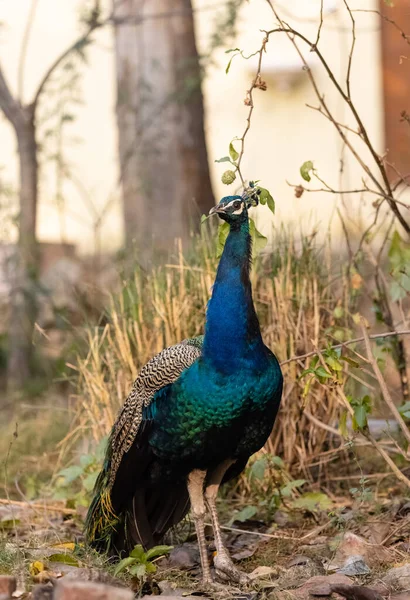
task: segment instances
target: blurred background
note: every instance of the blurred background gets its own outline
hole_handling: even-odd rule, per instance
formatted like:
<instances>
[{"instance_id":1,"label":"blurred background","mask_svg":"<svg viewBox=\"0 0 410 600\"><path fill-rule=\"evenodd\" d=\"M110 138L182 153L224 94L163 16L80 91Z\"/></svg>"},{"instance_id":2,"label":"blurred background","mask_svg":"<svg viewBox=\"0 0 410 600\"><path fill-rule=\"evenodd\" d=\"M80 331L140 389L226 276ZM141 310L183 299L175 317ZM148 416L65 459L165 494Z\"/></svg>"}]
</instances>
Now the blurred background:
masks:
<instances>
[{"instance_id":1,"label":"blurred background","mask_svg":"<svg viewBox=\"0 0 410 600\"><path fill-rule=\"evenodd\" d=\"M317 479L321 452L333 452L331 461L341 459L339 423L358 409L375 420L390 416L379 389L370 387L367 373L358 373L355 361L342 363L331 354L325 360L330 373L305 377L310 359L294 360L296 356L361 336L359 314L364 314L372 334L407 329L410 282L408 193L409 143L410 11L405 0L288 0L282 2L259 0L105 0L0 0L0 405L4 419L3 449L6 453L18 422L19 433L7 468L11 479L17 477L28 498L35 496L50 477L55 487L60 467L82 454L91 453L107 433L142 363L167 345L203 331L205 311L217 265L215 223L200 225L201 218L220 197L242 191L237 162L245 180L260 180L276 202L275 216L265 205L256 208L253 217L268 245L255 260L253 287L266 342L284 362L286 386L282 416L268 450L279 454L313 484ZM397 406L408 419L408 366L406 337L389 336L373 347ZM227 169L236 172L236 179L227 187L220 178Z\"/></svg>"}]
</instances>

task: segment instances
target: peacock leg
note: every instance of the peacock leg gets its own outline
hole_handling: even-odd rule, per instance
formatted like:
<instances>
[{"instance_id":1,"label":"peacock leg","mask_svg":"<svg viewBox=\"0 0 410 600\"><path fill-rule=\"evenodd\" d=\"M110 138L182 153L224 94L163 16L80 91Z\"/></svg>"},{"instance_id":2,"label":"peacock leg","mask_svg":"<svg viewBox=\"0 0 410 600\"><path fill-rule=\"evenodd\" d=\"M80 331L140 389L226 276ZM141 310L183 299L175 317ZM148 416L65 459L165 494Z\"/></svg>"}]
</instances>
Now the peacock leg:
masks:
<instances>
[{"instance_id":1,"label":"peacock leg","mask_svg":"<svg viewBox=\"0 0 410 600\"><path fill-rule=\"evenodd\" d=\"M205 499L211 517L217 553L214 559L214 563L217 574L223 579L227 578L236 583L244 584L249 581L247 575L239 570L234 564L231 559L228 552L223 543L216 505L216 499L220 485L225 474L228 469L235 461L231 460L227 460L222 463L210 474L205 491Z\"/></svg>"},{"instance_id":2,"label":"peacock leg","mask_svg":"<svg viewBox=\"0 0 410 600\"><path fill-rule=\"evenodd\" d=\"M189 474L187 486L190 499L192 513L195 525L201 561L203 582L209 585L212 581L208 559L204 528L204 524L206 509L204 499L204 484L206 475L206 471L196 469Z\"/></svg>"}]
</instances>

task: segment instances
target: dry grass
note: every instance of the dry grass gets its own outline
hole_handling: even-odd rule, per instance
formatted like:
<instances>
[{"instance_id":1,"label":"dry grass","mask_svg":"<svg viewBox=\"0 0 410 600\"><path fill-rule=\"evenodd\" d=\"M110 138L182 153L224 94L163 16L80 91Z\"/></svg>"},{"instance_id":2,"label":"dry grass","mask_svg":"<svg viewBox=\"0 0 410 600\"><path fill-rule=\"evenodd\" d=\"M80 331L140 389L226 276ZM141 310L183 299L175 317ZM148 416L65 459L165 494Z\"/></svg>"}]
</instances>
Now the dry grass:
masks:
<instances>
[{"instance_id":1,"label":"dry grass","mask_svg":"<svg viewBox=\"0 0 410 600\"><path fill-rule=\"evenodd\" d=\"M89 330L89 351L87 356L79 361L79 388L75 437L77 433L87 431L95 442L107 435L138 371L149 358L167 346L203 331L205 312L217 266L213 244L204 238L196 241L189 254L184 254L179 246L176 261L156 269L149 275L137 270L132 280L124 282L121 293L112 298L106 317L106 325ZM340 267L333 266L330 247L326 244L318 248L314 242L314 237L297 239L283 230L276 234L272 250L255 260L252 276L254 297L265 341L282 362L295 355L326 346L329 340L350 335L346 329L352 302L346 278L341 276ZM301 399L304 382L298 381L306 361L296 361L284 366L285 384L281 414L268 445L268 451L281 455L288 465L306 470L306 466L315 456L326 463L327 457L319 458L323 450L332 451L328 427L335 427L341 401L335 388L315 384L302 404ZM344 317L337 320L333 312L337 306L344 308Z\"/></svg>"}]
</instances>

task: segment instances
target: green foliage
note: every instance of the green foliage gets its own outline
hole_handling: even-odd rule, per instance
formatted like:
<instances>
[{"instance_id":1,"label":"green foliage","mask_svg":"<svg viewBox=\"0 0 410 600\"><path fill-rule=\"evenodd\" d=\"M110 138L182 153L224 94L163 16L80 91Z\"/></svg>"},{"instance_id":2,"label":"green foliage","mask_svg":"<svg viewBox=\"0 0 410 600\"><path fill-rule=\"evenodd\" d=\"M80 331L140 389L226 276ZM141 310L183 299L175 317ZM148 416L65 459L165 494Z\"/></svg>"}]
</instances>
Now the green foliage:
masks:
<instances>
[{"instance_id":1,"label":"green foliage","mask_svg":"<svg viewBox=\"0 0 410 600\"><path fill-rule=\"evenodd\" d=\"M311 181L311 177L310 172L314 171L314 166L312 161L305 161L300 168L300 173L302 177L305 181L309 182Z\"/></svg>"},{"instance_id":2,"label":"green foliage","mask_svg":"<svg viewBox=\"0 0 410 600\"><path fill-rule=\"evenodd\" d=\"M230 185L235 181L236 177L236 175L234 171L230 170L227 170L222 174L221 179L222 183L223 183L226 185Z\"/></svg>"},{"instance_id":3,"label":"green foliage","mask_svg":"<svg viewBox=\"0 0 410 600\"><path fill-rule=\"evenodd\" d=\"M153 560L165 555L171 551L173 547L164 545L156 546L145 552L142 545L136 545L129 555L118 563L114 573L115 576L121 573L126 572L130 575L139 579L145 580L147 576L156 572L157 568L153 561Z\"/></svg>"},{"instance_id":4,"label":"green foliage","mask_svg":"<svg viewBox=\"0 0 410 600\"><path fill-rule=\"evenodd\" d=\"M354 411L352 418L352 425L354 431L358 431L365 430L368 425L367 416L371 413L372 405L370 396L366 395L361 398L355 398L348 394L347 398Z\"/></svg>"},{"instance_id":5,"label":"green foliage","mask_svg":"<svg viewBox=\"0 0 410 600\"><path fill-rule=\"evenodd\" d=\"M318 511L329 510L332 506L332 502L329 497L325 494L320 492L307 492L299 498L295 499L292 503L292 507L314 512Z\"/></svg>"},{"instance_id":6,"label":"green foliage","mask_svg":"<svg viewBox=\"0 0 410 600\"><path fill-rule=\"evenodd\" d=\"M94 453L81 456L79 463L66 467L59 472L54 483L54 498L60 500L65 500L69 506L74 507L81 505L88 506L91 499L92 492L97 478L101 468L105 452L107 441L106 436L99 443Z\"/></svg>"},{"instance_id":7,"label":"green foliage","mask_svg":"<svg viewBox=\"0 0 410 600\"><path fill-rule=\"evenodd\" d=\"M402 406L398 407L398 409L401 415L406 419L410 419L410 401L406 401Z\"/></svg>"},{"instance_id":8,"label":"green foliage","mask_svg":"<svg viewBox=\"0 0 410 600\"><path fill-rule=\"evenodd\" d=\"M397 231L395 231L392 237L392 239L388 254L390 266L390 271L394 281L392 283L390 287L390 293L393 301L403 300L410 291L410 245L404 242Z\"/></svg>"},{"instance_id":9,"label":"green foliage","mask_svg":"<svg viewBox=\"0 0 410 600\"><path fill-rule=\"evenodd\" d=\"M256 458L246 469L245 474L249 484L252 504L246 506L242 509L234 513L229 522L230 526L235 521L239 521L243 522L256 516L257 515L269 521L276 510L285 502L291 501L300 494L298 490L307 482L303 479L293 480L287 472L284 462L280 457L269 454L264 454Z\"/></svg>"}]
</instances>

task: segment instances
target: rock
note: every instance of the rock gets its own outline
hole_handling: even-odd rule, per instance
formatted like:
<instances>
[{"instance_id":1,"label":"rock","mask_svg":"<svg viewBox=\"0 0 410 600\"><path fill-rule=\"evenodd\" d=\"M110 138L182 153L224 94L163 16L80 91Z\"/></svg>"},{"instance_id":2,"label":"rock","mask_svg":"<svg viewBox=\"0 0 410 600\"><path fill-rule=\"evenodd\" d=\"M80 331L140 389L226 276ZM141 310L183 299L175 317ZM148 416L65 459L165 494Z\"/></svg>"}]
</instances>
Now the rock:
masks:
<instances>
[{"instance_id":1,"label":"rock","mask_svg":"<svg viewBox=\"0 0 410 600\"><path fill-rule=\"evenodd\" d=\"M179 587L174 583L167 580L162 581L158 582L158 586L161 592L161 599L165 596L180 597L186 597L190 594L187 590ZM152 596L149 597L152 598Z\"/></svg>"},{"instance_id":2,"label":"rock","mask_svg":"<svg viewBox=\"0 0 410 600\"><path fill-rule=\"evenodd\" d=\"M98 583L71 581L64 578L56 583L53 600L134 600L134 595L132 591L127 589L123 589Z\"/></svg>"},{"instance_id":3,"label":"rock","mask_svg":"<svg viewBox=\"0 0 410 600\"><path fill-rule=\"evenodd\" d=\"M333 571L337 571L343 568L350 557L355 556L360 556L369 567L376 566L382 563L391 561L392 557L391 553L385 548L379 545L370 543L363 538L350 532L346 532L337 548L334 558L328 568Z\"/></svg>"},{"instance_id":4,"label":"rock","mask_svg":"<svg viewBox=\"0 0 410 600\"><path fill-rule=\"evenodd\" d=\"M125 587L124 582L112 576L105 572L98 569L79 568L75 568L67 573L64 578L64 581L72 581L72 580L85 582L89 582L100 583L116 587Z\"/></svg>"},{"instance_id":5,"label":"rock","mask_svg":"<svg viewBox=\"0 0 410 600\"><path fill-rule=\"evenodd\" d=\"M391 568L385 575L382 580L383 583L387 585L391 589L401 591L410 590L410 563L406 563L405 565L399 567Z\"/></svg>"},{"instance_id":6,"label":"rock","mask_svg":"<svg viewBox=\"0 0 410 600\"><path fill-rule=\"evenodd\" d=\"M168 565L171 567L175 567L185 569L190 569L195 567L199 565L200 561L199 551L197 545L186 543L182 545L177 547L176 547L170 552L168 560Z\"/></svg>"},{"instance_id":7,"label":"rock","mask_svg":"<svg viewBox=\"0 0 410 600\"><path fill-rule=\"evenodd\" d=\"M39 585L35 585L32 590L31 595L31 600L53 600L54 589L51 584L43 584Z\"/></svg>"},{"instance_id":8,"label":"rock","mask_svg":"<svg viewBox=\"0 0 410 600\"><path fill-rule=\"evenodd\" d=\"M3 595L7 598L11 597L17 586L16 578L12 576L3 575L1 576L0 577L0 596Z\"/></svg>"},{"instance_id":9,"label":"rock","mask_svg":"<svg viewBox=\"0 0 410 600\"><path fill-rule=\"evenodd\" d=\"M331 586L340 584L345 585L351 585L351 581L347 576L340 574L331 574L333 575L321 576L313 576L302 585L296 589L292 589L291 592L281 592L276 596L284 599L288 597L290 593L295 600L310 600L311 596L310 595L312 590L316 591L316 595L328 596L332 593Z\"/></svg>"},{"instance_id":10,"label":"rock","mask_svg":"<svg viewBox=\"0 0 410 600\"><path fill-rule=\"evenodd\" d=\"M379 593L368 587L356 585L334 584L330 586L332 594L333 592L342 596L348 600L383 600L382 596Z\"/></svg>"},{"instance_id":11,"label":"rock","mask_svg":"<svg viewBox=\"0 0 410 600\"><path fill-rule=\"evenodd\" d=\"M368 575L371 571L367 564L365 562L362 556L358 555L353 555L348 558L342 568L336 570L337 573L341 573L345 575L352 576Z\"/></svg>"}]
</instances>

